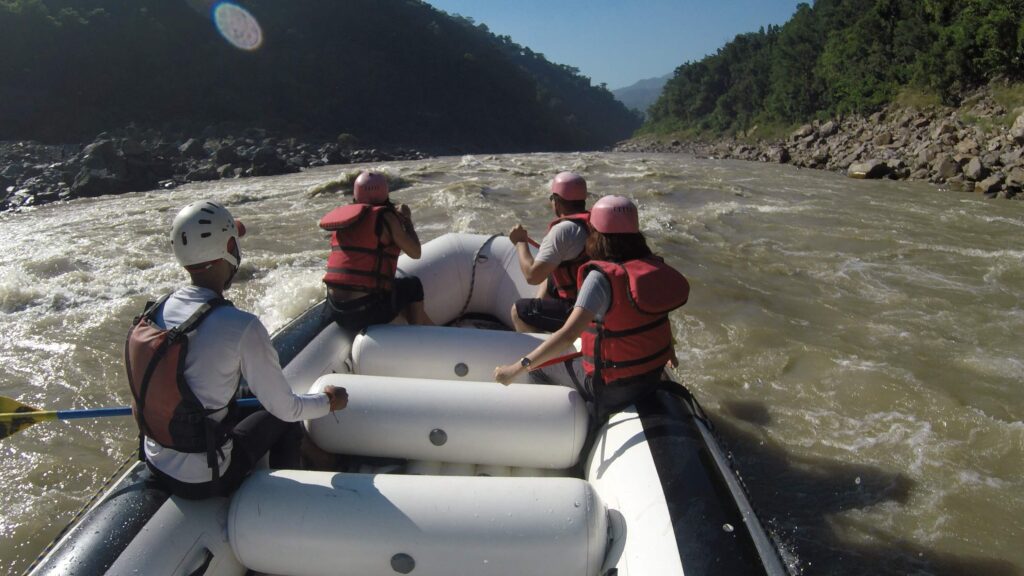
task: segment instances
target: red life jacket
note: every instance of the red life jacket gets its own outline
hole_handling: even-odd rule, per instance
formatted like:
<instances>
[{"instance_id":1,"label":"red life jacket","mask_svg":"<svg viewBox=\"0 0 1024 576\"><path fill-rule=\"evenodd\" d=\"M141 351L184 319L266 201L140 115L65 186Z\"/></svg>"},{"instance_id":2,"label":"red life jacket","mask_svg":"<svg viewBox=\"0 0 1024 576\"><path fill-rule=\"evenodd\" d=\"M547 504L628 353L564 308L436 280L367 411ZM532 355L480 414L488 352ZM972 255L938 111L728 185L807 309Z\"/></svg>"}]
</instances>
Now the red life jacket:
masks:
<instances>
[{"instance_id":1,"label":"red life jacket","mask_svg":"<svg viewBox=\"0 0 1024 576\"><path fill-rule=\"evenodd\" d=\"M548 279L548 290L549 294L560 299L574 302L578 294L578 286L577 279L579 267L589 261L585 250L571 260L563 261L557 266ZM589 223L590 213L585 211L577 214L564 215L552 221L548 227L548 231L562 221L569 221L581 226L589 235Z\"/></svg>"},{"instance_id":2,"label":"red life jacket","mask_svg":"<svg viewBox=\"0 0 1024 576\"><path fill-rule=\"evenodd\" d=\"M331 251L327 263L327 271L323 279L326 284L335 287L368 292L389 291L396 274L400 248L395 244L383 245L381 238L384 225L383 214L395 211L390 205L373 205L356 203L336 208L323 217L319 224L321 228L332 232L331 239Z\"/></svg>"},{"instance_id":3,"label":"red life jacket","mask_svg":"<svg viewBox=\"0 0 1024 576\"><path fill-rule=\"evenodd\" d=\"M184 373L190 335L213 310L220 306L232 306L230 302L218 297L204 304L182 324L170 330L161 328L154 321L155 314L169 296L165 296L157 302L148 306L142 315L136 318L128 334L125 349L125 358L132 398L132 411L141 433L167 448L186 453L206 453L215 475L218 468L217 451L224 443L227 432L235 422L234 398L224 407L207 409L198 399L185 379ZM219 423L209 416L228 407L228 416Z\"/></svg>"},{"instance_id":4,"label":"red life jacket","mask_svg":"<svg viewBox=\"0 0 1024 576\"><path fill-rule=\"evenodd\" d=\"M673 350L671 326L668 317L669 312L684 305L688 299L689 285L685 277L657 256L622 262L591 261L580 269L578 279L580 286L590 271L595 270L605 275L611 288L611 304L602 322L592 322L582 335L583 366L586 373L597 383L610 384L662 368L672 356Z\"/></svg>"}]
</instances>

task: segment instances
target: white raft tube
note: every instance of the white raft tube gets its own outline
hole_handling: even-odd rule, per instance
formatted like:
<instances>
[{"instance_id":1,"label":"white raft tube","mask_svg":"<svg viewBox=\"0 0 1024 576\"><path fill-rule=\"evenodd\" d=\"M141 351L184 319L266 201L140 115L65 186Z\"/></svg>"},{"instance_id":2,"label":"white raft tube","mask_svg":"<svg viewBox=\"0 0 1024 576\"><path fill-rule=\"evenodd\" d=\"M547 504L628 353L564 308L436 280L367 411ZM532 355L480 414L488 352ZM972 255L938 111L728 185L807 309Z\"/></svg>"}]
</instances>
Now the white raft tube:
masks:
<instances>
[{"instance_id":1,"label":"white raft tube","mask_svg":"<svg viewBox=\"0 0 1024 576\"><path fill-rule=\"evenodd\" d=\"M603 563L607 542L607 518L605 507L588 482L572 478L497 478L375 475L293 471L262 472L255 472L232 498L228 521L229 540L237 557L249 569L264 573L303 576L391 576L411 573L417 576L556 574L560 576L595 576Z\"/></svg>"},{"instance_id":2,"label":"white raft tube","mask_svg":"<svg viewBox=\"0 0 1024 576\"><path fill-rule=\"evenodd\" d=\"M546 335L489 330L476 330L439 326L378 325L369 327L365 333L357 336L352 347L353 372L359 374L416 378L479 381L492 381L494 368L499 365L512 363L532 351L546 339ZM545 374L552 383L568 386L573 386L569 373L563 366L553 366L545 369ZM529 383L531 376L525 372L514 378L514 382ZM575 352L575 348L568 347L558 353L566 356Z\"/></svg>"},{"instance_id":3,"label":"white raft tube","mask_svg":"<svg viewBox=\"0 0 1024 576\"><path fill-rule=\"evenodd\" d=\"M588 417L583 400L575 390L559 386L517 384L506 387L498 383L432 380L339 374L319 378L310 392L318 392L328 385L345 387L351 400L345 410L306 422L307 430L317 446L331 453L488 465L565 469L576 464L587 433Z\"/></svg>"},{"instance_id":4,"label":"white raft tube","mask_svg":"<svg viewBox=\"0 0 1024 576\"><path fill-rule=\"evenodd\" d=\"M416 276L422 281L425 296L424 305L427 313L436 324L446 324L467 313L489 314L511 327L510 309L517 299L534 296L537 288L527 283L519 267L515 246L506 237L450 233L423 244L421 259L414 260L405 255L400 256L398 266L403 274Z\"/></svg>"}]
</instances>

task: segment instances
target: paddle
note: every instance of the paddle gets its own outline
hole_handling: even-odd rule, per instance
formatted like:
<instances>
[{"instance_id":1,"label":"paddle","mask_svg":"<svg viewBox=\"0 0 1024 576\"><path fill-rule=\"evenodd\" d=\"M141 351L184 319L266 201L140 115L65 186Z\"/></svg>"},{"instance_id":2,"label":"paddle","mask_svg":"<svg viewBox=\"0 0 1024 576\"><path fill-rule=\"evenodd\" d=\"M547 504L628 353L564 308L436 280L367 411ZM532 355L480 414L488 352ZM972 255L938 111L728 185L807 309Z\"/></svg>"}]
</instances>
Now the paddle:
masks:
<instances>
[{"instance_id":1,"label":"paddle","mask_svg":"<svg viewBox=\"0 0 1024 576\"><path fill-rule=\"evenodd\" d=\"M90 409L73 409L53 411L45 411L22 404L10 398L0 396L0 440L17 433L37 423L53 420L66 420L131 415L131 408L127 406L121 407ZM260 406L257 398L245 398L238 401L240 407Z\"/></svg>"},{"instance_id":2,"label":"paddle","mask_svg":"<svg viewBox=\"0 0 1024 576\"><path fill-rule=\"evenodd\" d=\"M582 356L582 352L575 352L554 358L536 366L531 366L528 371L533 371L580 357Z\"/></svg>"}]
</instances>

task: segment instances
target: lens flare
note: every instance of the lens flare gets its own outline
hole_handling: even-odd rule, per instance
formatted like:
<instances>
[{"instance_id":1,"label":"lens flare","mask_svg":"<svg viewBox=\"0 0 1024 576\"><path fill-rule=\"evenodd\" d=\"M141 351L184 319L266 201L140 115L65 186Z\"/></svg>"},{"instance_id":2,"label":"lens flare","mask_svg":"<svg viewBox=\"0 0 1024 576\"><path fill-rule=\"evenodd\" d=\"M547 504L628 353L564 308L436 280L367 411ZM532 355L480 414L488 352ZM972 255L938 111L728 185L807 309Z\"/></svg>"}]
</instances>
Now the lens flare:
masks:
<instances>
[{"instance_id":1,"label":"lens flare","mask_svg":"<svg viewBox=\"0 0 1024 576\"><path fill-rule=\"evenodd\" d=\"M243 7L229 2L220 2L213 8L213 18L216 26L221 35L231 44L237 48L248 51L254 51L262 45L263 37L261 28L255 17Z\"/></svg>"}]
</instances>

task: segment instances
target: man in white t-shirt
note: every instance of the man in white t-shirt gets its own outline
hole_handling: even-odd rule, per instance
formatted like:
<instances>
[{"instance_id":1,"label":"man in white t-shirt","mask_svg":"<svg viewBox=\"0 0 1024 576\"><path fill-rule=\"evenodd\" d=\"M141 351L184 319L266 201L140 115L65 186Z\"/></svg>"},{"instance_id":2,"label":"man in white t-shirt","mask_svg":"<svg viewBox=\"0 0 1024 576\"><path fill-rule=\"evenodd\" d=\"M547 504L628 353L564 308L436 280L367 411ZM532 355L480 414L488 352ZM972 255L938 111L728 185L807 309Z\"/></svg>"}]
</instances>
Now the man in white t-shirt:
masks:
<instances>
[{"instance_id":1,"label":"man in white t-shirt","mask_svg":"<svg viewBox=\"0 0 1024 576\"><path fill-rule=\"evenodd\" d=\"M232 492L269 450L272 468L296 468L302 431L298 421L318 418L348 405L346 389L331 386L318 394L294 394L285 378L267 330L255 315L238 309L222 298L242 261L238 241L246 230L223 206L211 201L199 201L182 208L172 224L171 241L176 258L190 274L191 284L178 289L151 307L133 324L126 347L126 360L133 397L133 409L143 435L143 455L156 479L173 494L194 500ZM233 403L242 376L263 407L244 417Z\"/></svg>"},{"instance_id":2,"label":"man in white t-shirt","mask_svg":"<svg viewBox=\"0 0 1024 576\"><path fill-rule=\"evenodd\" d=\"M551 181L549 201L556 218L551 222L535 257L530 251L527 231L520 223L510 231L509 238L516 246L520 268L528 283L540 286L535 298L517 300L510 311L513 326L519 332L554 332L564 324L573 308L578 291L576 273L580 266L587 261L586 250L589 216L586 209L587 183L580 175L570 172L561 172Z\"/></svg>"}]
</instances>

